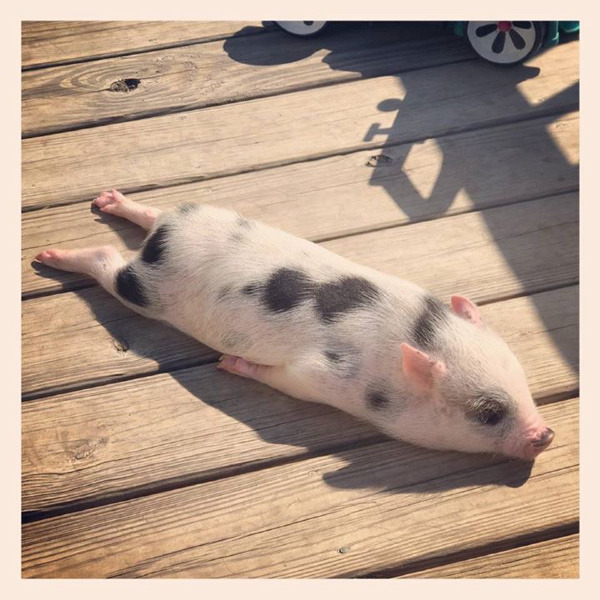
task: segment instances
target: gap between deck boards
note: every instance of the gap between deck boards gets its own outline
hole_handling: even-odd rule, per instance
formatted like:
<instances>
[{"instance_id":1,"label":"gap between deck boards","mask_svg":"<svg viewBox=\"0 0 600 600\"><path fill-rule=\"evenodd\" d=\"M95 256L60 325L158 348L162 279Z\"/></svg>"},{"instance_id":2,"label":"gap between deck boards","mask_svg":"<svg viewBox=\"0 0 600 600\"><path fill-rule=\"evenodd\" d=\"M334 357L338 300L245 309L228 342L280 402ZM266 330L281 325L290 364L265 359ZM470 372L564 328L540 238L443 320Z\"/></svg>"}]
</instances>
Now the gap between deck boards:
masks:
<instances>
[{"instance_id":1,"label":"gap between deck boards","mask_svg":"<svg viewBox=\"0 0 600 600\"><path fill-rule=\"evenodd\" d=\"M446 566L462 562L466 560L488 556L512 549L523 548L537 544L544 541L555 540L578 534L580 530L580 524L577 520L570 523L548 528L540 532L507 538L493 543L466 549L433 558L423 558L401 565L381 570L368 574L359 576L358 579L383 579L418 576L420 572L437 567ZM339 575L341 579L345 575Z\"/></svg>"}]
</instances>

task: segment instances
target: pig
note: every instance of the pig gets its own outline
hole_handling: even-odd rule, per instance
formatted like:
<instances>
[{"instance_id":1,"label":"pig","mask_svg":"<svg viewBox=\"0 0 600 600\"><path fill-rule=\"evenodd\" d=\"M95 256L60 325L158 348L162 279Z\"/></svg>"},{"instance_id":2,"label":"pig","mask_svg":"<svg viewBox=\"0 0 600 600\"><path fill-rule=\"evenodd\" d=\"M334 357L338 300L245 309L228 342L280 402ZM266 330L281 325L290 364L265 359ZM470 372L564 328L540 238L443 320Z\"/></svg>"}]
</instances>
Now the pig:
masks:
<instances>
[{"instance_id":1,"label":"pig","mask_svg":"<svg viewBox=\"0 0 600 600\"><path fill-rule=\"evenodd\" d=\"M225 209L191 202L165 212L138 203L115 190L102 192L92 203L102 211L130 220L148 232L141 250L128 262L111 246L72 250L48 249L35 256L41 263L62 270L87 274L128 307L145 316L165 322L223 354L217 363L220 370L264 383L294 398L331 405L369 422L393 438L433 449L493 453L530 461L551 444L555 433L547 427L534 404L522 366L503 340L485 324L477 306L463 295L453 295L449 306L414 283L356 264L318 245Z\"/></svg>"}]
</instances>

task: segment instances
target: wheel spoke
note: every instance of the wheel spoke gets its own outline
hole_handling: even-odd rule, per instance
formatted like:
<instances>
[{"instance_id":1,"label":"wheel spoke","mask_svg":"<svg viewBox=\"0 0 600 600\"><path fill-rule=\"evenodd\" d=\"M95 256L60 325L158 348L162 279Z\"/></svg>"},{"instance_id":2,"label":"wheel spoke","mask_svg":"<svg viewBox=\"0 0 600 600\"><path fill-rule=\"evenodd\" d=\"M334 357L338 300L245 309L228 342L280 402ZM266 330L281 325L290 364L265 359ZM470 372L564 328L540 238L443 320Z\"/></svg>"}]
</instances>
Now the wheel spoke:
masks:
<instances>
[{"instance_id":1,"label":"wheel spoke","mask_svg":"<svg viewBox=\"0 0 600 600\"><path fill-rule=\"evenodd\" d=\"M479 37L484 37L492 33L497 30L497 24L495 23L491 23L489 24L483 25L478 27L475 32L478 38Z\"/></svg>"},{"instance_id":2,"label":"wheel spoke","mask_svg":"<svg viewBox=\"0 0 600 600\"><path fill-rule=\"evenodd\" d=\"M516 49L521 50L525 47L526 44L524 39L518 32L513 29L512 28L509 32L510 37Z\"/></svg>"},{"instance_id":3,"label":"wheel spoke","mask_svg":"<svg viewBox=\"0 0 600 600\"><path fill-rule=\"evenodd\" d=\"M491 49L495 54L499 54L503 51L505 43L506 33L499 31L492 45Z\"/></svg>"}]
</instances>

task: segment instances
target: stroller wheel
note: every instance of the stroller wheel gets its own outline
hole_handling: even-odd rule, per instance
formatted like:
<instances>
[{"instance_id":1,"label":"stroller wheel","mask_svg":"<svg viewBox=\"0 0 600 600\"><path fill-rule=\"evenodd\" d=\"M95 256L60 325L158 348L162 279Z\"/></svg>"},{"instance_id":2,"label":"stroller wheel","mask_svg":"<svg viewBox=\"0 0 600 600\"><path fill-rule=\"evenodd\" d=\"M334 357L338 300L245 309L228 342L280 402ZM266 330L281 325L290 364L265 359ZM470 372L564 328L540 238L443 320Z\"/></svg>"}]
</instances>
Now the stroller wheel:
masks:
<instances>
[{"instance_id":1,"label":"stroller wheel","mask_svg":"<svg viewBox=\"0 0 600 600\"><path fill-rule=\"evenodd\" d=\"M508 65L520 63L539 50L545 36L545 23L540 21L469 21L467 27L467 38L470 44L477 54L484 59L495 64Z\"/></svg>"}]
</instances>

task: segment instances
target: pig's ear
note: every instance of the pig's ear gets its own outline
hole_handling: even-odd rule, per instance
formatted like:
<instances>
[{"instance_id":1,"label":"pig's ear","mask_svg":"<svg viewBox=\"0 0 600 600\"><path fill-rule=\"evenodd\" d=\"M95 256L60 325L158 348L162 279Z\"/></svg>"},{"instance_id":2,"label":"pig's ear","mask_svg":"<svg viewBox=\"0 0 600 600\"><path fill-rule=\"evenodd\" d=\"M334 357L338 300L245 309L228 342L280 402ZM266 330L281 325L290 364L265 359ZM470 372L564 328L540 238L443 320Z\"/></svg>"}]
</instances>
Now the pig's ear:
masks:
<instances>
[{"instance_id":1,"label":"pig's ear","mask_svg":"<svg viewBox=\"0 0 600 600\"><path fill-rule=\"evenodd\" d=\"M401 343L403 371L406 377L416 388L423 391L427 391L432 388L435 380L443 375L446 371L444 364L438 361L433 360L426 354L405 343Z\"/></svg>"},{"instance_id":2,"label":"pig's ear","mask_svg":"<svg viewBox=\"0 0 600 600\"><path fill-rule=\"evenodd\" d=\"M451 297L451 305L454 312L456 314L460 317L478 326L483 326L483 322L478 307L466 297L456 295Z\"/></svg>"}]
</instances>

